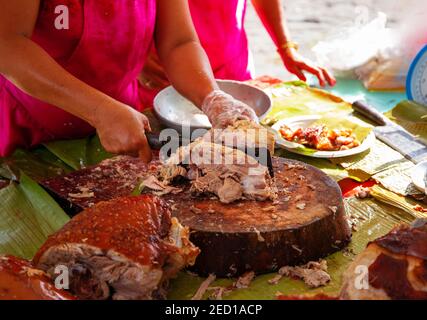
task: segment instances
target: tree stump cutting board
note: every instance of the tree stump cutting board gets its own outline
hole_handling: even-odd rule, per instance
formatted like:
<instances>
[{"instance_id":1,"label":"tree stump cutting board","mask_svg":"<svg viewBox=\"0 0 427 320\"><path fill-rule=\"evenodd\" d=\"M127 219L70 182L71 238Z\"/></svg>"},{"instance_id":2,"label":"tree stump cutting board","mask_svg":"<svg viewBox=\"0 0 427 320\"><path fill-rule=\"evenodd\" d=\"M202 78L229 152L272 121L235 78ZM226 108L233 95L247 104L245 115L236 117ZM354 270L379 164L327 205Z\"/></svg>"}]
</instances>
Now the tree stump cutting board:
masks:
<instances>
[{"instance_id":1,"label":"tree stump cutting board","mask_svg":"<svg viewBox=\"0 0 427 320\"><path fill-rule=\"evenodd\" d=\"M244 201L231 204L222 204L215 198L193 197L187 189L184 193L163 196L170 205L173 215L192 230L191 239L202 251L193 270L202 275L213 273L219 276L235 276L250 270L262 273L274 271L283 266L300 264L321 258L346 246L351 238L351 231L345 214L341 191L337 183L317 168L295 161L275 157L273 161L279 194L277 201L271 202Z\"/></svg>"},{"instance_id":2,"label":"tree stump cutting board","mask_svg":"<svg viewBox=\"0 0 427 320\"><path fill-rule=\"evenodd\" d=\"M274 157L273 161L279 196L275 202L242 201L231 204L222 204L214 197L191 195L188 185L182 193L161 196L169 205L173 215L192 230L191 239L202 251L193 270L201 275L213 273L220 277L239 275L249 270L261 273L274 271L283 266L300 264L323 257L345 247L351 238L351 233L344 210L343 200L338 184L317 168L295 161ZM68 207L83 209L97 202L129 194L144 175L155 171L155 167L136 163L137 160L124 157L118 160L105 162L97 166L42 182L45 187Z\"/></svg>"}]
</instances>

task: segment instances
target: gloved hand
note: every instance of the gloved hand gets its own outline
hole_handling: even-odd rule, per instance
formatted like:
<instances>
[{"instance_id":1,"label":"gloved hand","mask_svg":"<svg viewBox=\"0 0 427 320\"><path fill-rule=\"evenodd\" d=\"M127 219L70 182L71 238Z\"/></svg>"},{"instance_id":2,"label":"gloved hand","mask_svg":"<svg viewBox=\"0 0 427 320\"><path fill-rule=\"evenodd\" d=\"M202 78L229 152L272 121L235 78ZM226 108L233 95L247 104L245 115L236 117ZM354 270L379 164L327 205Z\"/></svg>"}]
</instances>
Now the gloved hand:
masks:
<instances>
[{"instance_id":1,"label":"gloved hand","mask_svg":"<svg viewBox=\"0 0 427 320\"><path fill-rule=\"evenodd\" d=\"M215 128L224 129L233 124L239 120L246 120L253 121L257 123L259 122L258 118L254 110L241 101L237 100L230 95L220 90L215 90L206 97L202 105L202 110L208 117L214 129Z\"/></svg>"}]
</instances>

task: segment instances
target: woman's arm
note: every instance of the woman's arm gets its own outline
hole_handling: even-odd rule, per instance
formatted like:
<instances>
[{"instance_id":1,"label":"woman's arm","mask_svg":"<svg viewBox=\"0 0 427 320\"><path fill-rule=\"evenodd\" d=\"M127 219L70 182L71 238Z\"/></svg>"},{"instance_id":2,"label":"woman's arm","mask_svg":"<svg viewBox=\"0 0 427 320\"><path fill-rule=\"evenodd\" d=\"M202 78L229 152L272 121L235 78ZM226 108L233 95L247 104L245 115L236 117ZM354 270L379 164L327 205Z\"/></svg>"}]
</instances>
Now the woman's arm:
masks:
<instances>
[{"instance_id":1,"label":"woman's arm","mask_svg":"<svg viewBox=\"0 0 427 320\"><path fill-rule=\"evenodd\" d=\"M156 47L161 61L171 83L177 90L205 112L214 127L224 128L238 120L243 119L257 121L258 119L254 111L246 105L218 89L208 58L200 43L192 22L187 0L157 0Z\"/></svg>"},{"instance_id":2,"label":"woman's arm","mask_svg":"<svg viewBox=\"0 0 427 320\"><path fill-rule=\"evenodd\" d=\"M321 86L324 86L327 81L330 85L334 85L336 81L332 75L327 70L308 61L298 54L296 48L292 47L293 46L286 47L286 44L290 42L290 38L288 29L285 23L285 17L281 0L251 0L254 6L256 11L275 44L288 71L296 75L300 79L304 81L307 79L302 71L306 71L315 75L318 79Z\"/></svg>"},{"instance_id":3,"label":"woman's arm","mask_svg":"<svg viewBox=\"0 0 427 320\"><path fill-rule=\"evenodd\" d=\"M199 107L201 106L205 97L213 91L218 89L209 60L199 41L197 34L192 23L191 17L187 1L181 0L157 0L157 16L156 33L155 38L157 51L170 81L175 88Z\"/></svg>"},{"instance_id":4,"label":"woman's arm","mask_svg":"<svg viewBox=\"0 0 427 320\"><path fill-rule=\"evenodd\" d=\"M151 158L151 152L144 133L144 129L149 129L149 123L145 116L135 111L130 107L119 102L79 80L65 70L39 46L30 39L38 16L40 0L16 0L12 1L6 0L0 0L0 69L0 73L22 90L30 95L60 108L86 121L96 128L101 139L103 146L109 151L115 153L127 153L140 156L147 161Z\"/></svg>"}]
</instances>

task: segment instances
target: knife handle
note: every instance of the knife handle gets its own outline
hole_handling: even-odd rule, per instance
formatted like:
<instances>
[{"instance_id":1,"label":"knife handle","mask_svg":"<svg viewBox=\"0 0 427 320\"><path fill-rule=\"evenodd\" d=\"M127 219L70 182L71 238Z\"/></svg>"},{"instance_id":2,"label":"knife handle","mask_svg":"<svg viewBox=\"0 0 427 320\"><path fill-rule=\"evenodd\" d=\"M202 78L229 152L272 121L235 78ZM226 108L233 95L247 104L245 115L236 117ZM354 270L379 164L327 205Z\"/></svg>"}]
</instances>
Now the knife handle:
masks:
<instances>
[{"instance_id":1,"label":"knife handle","mask_svg":"<svg viewBox=\"0 0 427 320\"><path fill-rule=\"evenodd\" d=\"M146 134L147 140L151 148L155 150L159 150L163 147L164 143L160 141L160 135L156 133L152 133L146 132Z\"/></svg>"},{"instance_id":2,"label":"knife handle","mask_svg":"<svg viewBox=\"0 0 427 320\"><path fill-rule=\"evenodd\" d=\"M366 102L362 101L358 101L354 102L352 106L355 111L359 113L381 126L385 126L392 123L392 122L381 113L371 106L366 103Z\"/></svg>"}]
</instances>

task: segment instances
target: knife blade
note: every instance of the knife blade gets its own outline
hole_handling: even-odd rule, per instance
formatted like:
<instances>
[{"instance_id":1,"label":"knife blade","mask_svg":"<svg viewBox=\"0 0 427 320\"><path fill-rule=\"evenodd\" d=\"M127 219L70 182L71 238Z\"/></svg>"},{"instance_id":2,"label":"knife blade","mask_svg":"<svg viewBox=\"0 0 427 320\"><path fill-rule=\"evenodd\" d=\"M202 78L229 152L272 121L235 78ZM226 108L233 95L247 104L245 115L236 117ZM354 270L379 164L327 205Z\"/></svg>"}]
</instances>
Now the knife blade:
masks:
<instances>
[{"instance_id":1,"label":"knife blade","mask_svg":"<svg viewBox=\"0 0 427 320\"><path fill-rule=\"evenodd\" d=\"M363 101L357 101L353 103L353 109L357 112L379 125L374 128L374 133L378 139L400 153L409 160L417 164L423 161L427 160L427 145L399 125L393 122L387 118L381 113L374 108Z\"/></svg>"}]
</instances>

